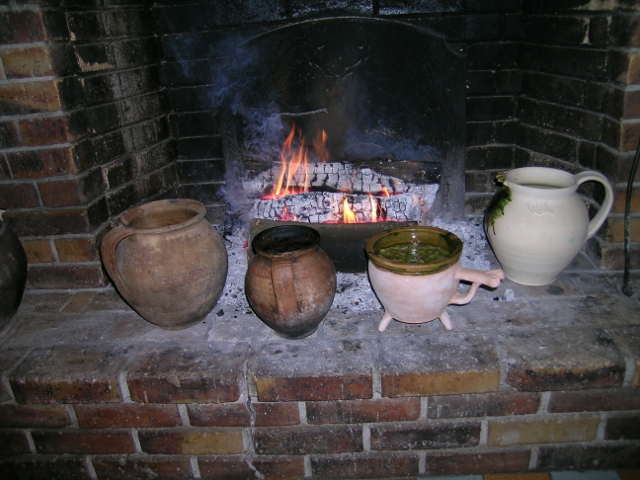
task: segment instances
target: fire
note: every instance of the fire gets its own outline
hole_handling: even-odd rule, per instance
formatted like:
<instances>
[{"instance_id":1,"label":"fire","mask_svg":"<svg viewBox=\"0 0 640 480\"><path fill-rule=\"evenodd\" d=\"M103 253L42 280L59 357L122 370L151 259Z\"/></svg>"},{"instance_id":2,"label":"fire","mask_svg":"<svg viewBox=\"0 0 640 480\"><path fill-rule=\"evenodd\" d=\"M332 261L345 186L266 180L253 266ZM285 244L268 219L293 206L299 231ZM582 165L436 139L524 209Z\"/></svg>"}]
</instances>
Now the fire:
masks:
<instances>
[{"instance_id":1,"label":"fire","mask_svg":"<svg viewBox=\"0 0 640 480\"><path fill-rule=\"evenodd\" d=\"M345 196L342 203L343 207L343 223L357 223L357 221L355 213L351 208L349 204L348 200Z\"/></svg>"},{"instance_id":2,"label":"fire","mask_svg":"<svg viewBox=\"0 0 640 480\"><path fill-rule=\"evenodd\" d=\"M280 171L272 192L261 198L268 200L285 197L291 195L309 192L310 181L309 174L309 161L310 149L304 139L300 130L293 125L282 146L280 154ZM324 162L329 161L329 153L326 147L327 134L323 129L314 137L312 152L318 159ZM377 222L385 220L384 211L381 207L379 200L369 193L370 211L370 219L361 221ZM345 194L341 203L342 207L342 223L358 223L357 215ZM279 220L296 220L296 216L290 213L288 207L285 206ZM386 187L381 186L381 193L376 196L390 197L391 195ZM350 186L344 186L342 191L346 193L350 191ZM361 218L366 218L362 211ZM341 215L336 211L337 216Z\"/></svg>"}]
</instances>

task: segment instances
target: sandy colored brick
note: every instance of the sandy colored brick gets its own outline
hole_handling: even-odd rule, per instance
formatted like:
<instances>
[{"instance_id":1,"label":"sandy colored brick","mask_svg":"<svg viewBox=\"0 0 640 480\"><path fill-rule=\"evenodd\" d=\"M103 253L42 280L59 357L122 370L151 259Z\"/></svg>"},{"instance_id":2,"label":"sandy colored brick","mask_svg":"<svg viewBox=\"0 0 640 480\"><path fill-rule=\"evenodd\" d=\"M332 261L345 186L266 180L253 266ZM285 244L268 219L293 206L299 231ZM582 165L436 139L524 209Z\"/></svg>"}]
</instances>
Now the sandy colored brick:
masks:
<instances>
[{"instance_id":1,"label":"sandy colored brick","mask_svg":"<svg viewBox=\"0 0 640 480\"><path fill-rule=\"evenodd\" d=\"M29 264L44 263L50 263L54 261L54 257L51 248L50 242L46 241L23 241L22 243L27 257L27 261Z\"/></svg>"},{"instance_id":2,"label":"sandy colored brick","mask_svg":"<svg viewBox=\"0 0 640 480\"><path fill-rule=\"evenodd\" d=\"M492 446L503 445L572 442L587 441L595 439L599 423L599 418L580 418L576 419L568 418L554 420L542 421L490 422L487 444Z\"/></svg>"},{"instance_id":3,"label":"sandy colored brick","mask_svg":"<svg viewBox=\"0 0 640 480\"><path fill-rule=\"evenodd\" d=\"M55 247L57 251L60 262L88 262L100 260L95 243L95 239L64 239L55 241Z\"/></svg>"},{"instance_id":4,"label":"sandy colored brick","mask_svg":"<svg viewBox=\"0 0 640 480\"><path fill-rule=\"evenodd\" d=\"M147 430L138 432L142 450L146 453L176 455L211 455L218 454L222 455L243 453L242 433L241 429L225 429L223 430L192 431Z\"/></svg>"},{"instance_id":5,"label":"sandy colored brick","mask_svg":"<svg viewBox=\"0 0 640 480\"><path fill-rule=\"evenodd\" d=\"M43 47L32 47L30 48L16 48L4 51L0 54L7 78L22 78L46 76L54 75L50 54L47 48Z\"/></svg>"},{"instance_id":6,"label":"sandy colored brick","mask_svg":"<svg viewBox=\"0 0 640 480\"><path fill-rule=\"evenodd\" d=\"M62 107L56 84L50 80L25 83L0 85L0 101L13 106L14 109L24 113L49 112L60 110Z\"/></svg>"},{"instance_id":7,"label":"sandy colored brick","mask_svg":"<svg viewBox=\"0 0 640 480\"><path fill-rule=\"evenodd\" d=\"M95 292L81 292L76 293L69 302L61 311L61 313L70 314L74 313L78 313L83 310L90 300L95 296Z\"/></svg>"}]
</instances>

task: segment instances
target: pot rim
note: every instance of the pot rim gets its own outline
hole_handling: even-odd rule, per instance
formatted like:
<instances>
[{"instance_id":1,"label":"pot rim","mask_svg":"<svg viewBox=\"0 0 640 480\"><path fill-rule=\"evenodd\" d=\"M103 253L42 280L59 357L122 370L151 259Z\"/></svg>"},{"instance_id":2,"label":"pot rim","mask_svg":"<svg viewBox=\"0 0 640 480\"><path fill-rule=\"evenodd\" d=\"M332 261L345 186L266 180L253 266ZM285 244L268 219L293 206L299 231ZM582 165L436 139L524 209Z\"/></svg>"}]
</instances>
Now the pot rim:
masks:
<instances>
[{"instance_id":1,"label":"pot rim","mask_svg":"<svg viewBox=\"0 0 640 480\"><path fill-rule=\"evenodd\" d=\"M369 239L366 244L365 249L370 261L379 268L399 274L410 275L428 275L437 273L445 270L458 262L462 253L463 245L461 240L456 235L449 231L437 227L425 226L401 226L382 231ZM417 264L394 262L381 256L377 252L380 247L379 242L384 239L391 242L389 245L404 243L411 237L417 239L418 234L426 235L440 239L440 244L444 244L450 251L449 255L443 259L429 263Z\"/></svg>"},{"instance_id":2,"label":"pot rim","mask_svg":"<svg viewBox=\"0 0 640 480\"><path fill-rule=\"evenodd\" d=\"M122 226L139 234L155 234L164 233L190 226L200 221L206 215L206 210L204 206L201 202L190 199L164 199L145 203L131 208L125 211L120 218L119 222ZM132 225L136 219L140 219L155 214L160 211L167 209L167 205L175 210L186 210L192 212L192 216L182 221L169 223L165 225L148 227L137 227Z\"/></svg>"},{"instance_id":3,"label":"pot rim","mask_svg":"<svg viewBox=\"0 0 640 480\"><path fill-rule=\"evenodd\" d=\"M280 225L265 229L260 232L253 238L251 246L256 253L271 258L278 258L298 256L307 251L317 248L320 244L320 234L317 230L305 225ZM301 233L307 236L307 241L294 246L293 249L280 251L269 251L269 242L277 243L288 237L300 236Z\"/></svg>"}]
</instances>

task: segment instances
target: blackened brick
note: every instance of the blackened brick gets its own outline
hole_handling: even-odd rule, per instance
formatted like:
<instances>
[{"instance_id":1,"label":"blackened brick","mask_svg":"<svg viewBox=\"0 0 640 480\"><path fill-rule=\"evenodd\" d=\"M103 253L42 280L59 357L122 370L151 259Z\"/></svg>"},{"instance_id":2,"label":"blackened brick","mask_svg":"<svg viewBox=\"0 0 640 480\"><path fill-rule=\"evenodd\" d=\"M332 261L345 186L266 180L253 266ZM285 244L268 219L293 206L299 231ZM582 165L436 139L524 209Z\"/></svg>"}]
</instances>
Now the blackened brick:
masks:
<instances>
[{"instance_id":1,"label":"blackened brick","mask_svg":"<svg viewBox=\"0 0 640 480\"><path fill-rule=\"evenodd\" d=\"M63 478L66 480L89 480L93 478L89 473L84 459L59 457L55 457L44 460L31 458L9 461L0 463L0 473L3 477L18 480L50 480L56 478Z\"/></svg>"},{"instance_id":2,"label":"blackened brick","mask_svg":"<svg viewBox=\"0 0 640 480\"><path fill-rule=\"evenodd\" d=\"M72 12L67 16L69 29L76 41L103 39L107 37L140 36L151 33L151 19L149 13L143 9L134 7L130 8L123 7L113 10L96 10L85 12Z\"/></svg>"},{"instance_id":3,"label":"blackened brick","mask_svg":"<svg viewBox=\"0 0 640 480\"><path fill-rule=\"evenodd\" d=\"M526 69L537 70L549 73L565 74L588 80L607 80L608 51L601 49L534 45L522 44L520 50L520 66Z\"/></svg>"},{"instance_id":4,"label":"blackened brick","mask_svg":"<svg viewBox=\"0 0 640 480\"><path fill-rule=\"evenodd\" d=\"M486 97L468 97L466 102L467 112L467 119L471 121L502 120L513 118L516 113L516 99L511 96L488 96Z\"/></svg>"},{"instance_id":5,"label":"blackened brick","mask_svg":"<svg viewBox=\"0 0 640 480\"><path fill-rule=\"evenodd\" d=\"M603 121L602 115L585 110L556 104L552 103L521 98L518 105L519 115L522 121L536 126L576 136L592 141L600 140Z\"/></svg>"},{"instance_id":6,"label":"blackened brick","mask_svg":"<svg viewBox=\"0 0 640 480\"><path fill-rule=\"evenodd\" d=\"M515 69L505 69L493 70L471 70L467 72L466 80L467 86L467 95L489 95L494 94L503 95L520 93L522 80L522 72Z\"/></svg>"},{"instance_id":7,"label":"blackened brick","mask_svg":"<svg viewBox=\"0 0 640 480\"><path fill-rule=\"evenodd\" d=\"M556 392L552 392L549 402L548 411L553 413L572 412L627 410L640 410L640 392L638 388L630 387L614 388L591 390Z\"/></svg>"},{"instance_id":8,"label":"blackened brick","mask_svg":"<svg viewBox=\"0 0 640 480\"><path fill-rule=\"evenodd\" d=\"M75 173L78 171L70 148L53 149L35 150L20 152L14 152L7 154L7 159L14 179L25 178L38 178Z\"/></svg>"},{"instance_id":9,"label":"blackened brick","mask_svg":"<svg viewBox=\"0 0 640 480\"><path fill-rule=\"evenodd\" d=\"M42 11L25 10L16 11L6 11L0 12L0 43L5 44L16 44L38 42L46 40L45 28L42 17Z\"/></svg>"},{"instance_id":10,"label":"blackened brick","mask_svg":"<svg viewBox=\"0 0 640 480\"><path fill-rule=\"evenodd\" d=\"M505 170L513 167L514 161L515 147L508 145L490 145L482 147L473 147L467 148L466 163L466 168L473 170Z\"/></svg>"},{"instance_id":11,"label":"blackened brick","mask_svg":"<svg viewBox=\"0 0 640 480\"><path fill-rule=\"evenodd\" d=\"M610 440L640 440L640 428L637 427L640 425L640 416L637 415L633 416L629 416L608 418L607 420L605 434L605 439Z\"/></svg>"},{"instance_id":12,"label":"blackened brick","mask_svg":"<svg viewBox=\"0 0 640 480\"><path fill-rule=\"evenodd\" d=\"M176 426L183 425L176 405L139 404L128 403L126 404L91 405L74 405L79 427L84 428L155 428Z\"/></svg>"},{"instance_id":13,"label":"blackened brick","mask_svg":"<svg viewBox=\"0 0 640 480\"><path fill-rule=\"evenodd\" d=\"M135 452L135 446L130 432L119 431L107 432L59 431L33 431L32 435L37 452L44 454L123 454Z\"/></svg>"},{"instance_id":14,"label":"blackened brick","mask_svg":"<svg viewBox=\"0 0 640 480\"><path fill-rule=\"evenodd\" d=\"M501 416L534 414L538 410L540 399L540 393L510 392L497 392L495 393L439 396L430 397L427 405L427 417L432 418L481 417L492 416Z\"/></svg>"},{"instance_id":15,"label":"blackened brick","mask_svg":"<svg viewBox=\"0 0 640 480\"><path fill-rule=\"evenodd\" d=\"M92 464L97 476L102 480L137 480L143 478L160 478L168 480L189 480L193 478L191 464L188 459L152 460L126 460L102 458L103 459L93 459Z\"/></svg>"},{"instance_id":16,"label":"blackened brick","mask_svg":"<svg viewBox=\"0 0 640 480\"><path fill-rule=\"evenodd\" d=\"M563 76L543 74L534 72L526 72L523 77L522 88L522 92L528 96L536 99L576 106L583 106L585 103L586 92L589 84L583 80Z\"/></svg>"},{"instance_id":17,"label":"blackened brick","mask_svg":"<svg viewBox=\"0 0 640 480\"><path fill-rule=\"evenodd\" d=\"M465 18L465 40L478 41L497 40L500 36L502 23L502 19L501 15L491 14L485 15L467 15Z\"/></svg>"},{"instance_id":18,"label":"blackened brick","mask_svg":"<svg viewBox=\"0 0 640 480\"><path fill-rule=\"evenodd\" d=\"M293 455L322 454L363 451L362 438L362 428L358 426L338 426L308 427L271 427L267 429L255 428L253 434L253 440L256 453L271 455Z\"/></svg>"},{"instance_id":19,"label":"blackened brick","mask_svg":"<svg viewBox=\"0 0 640 480\"><path fill-rule=\"evenodd\" d=\"M467 11L485 11L489 10L504 11L510 10L517 11L522 7L518 0L466 0L464 3Z\"/></svg>"},{"instance_id":20,"label":"blackened brick","mask_svg":"<svg viewBox=\"0 0 640 480\"><path fill-rule=\"evenodd\" d=\"M480 437L480 422L466 423L446 423L440 424L432 422L428 424L416 424L399 426L395 425L375 425L371 427L371 449L376 450L398 450L429 449L467 447L478 445Z\"/></svg>"},{"instance_id":21,"label":"blackened brick","mask_svg":"<svg viewBox=\"0 0 640 480\"><path fill-rule=\"evenodd\" d=\"M506 452L464 453L453 453L431 454L427 453L426 462L426 474L431 475L455 475L493 473L522 472L528 469L530 454L530 450L518 450Z\"/></svg>"},{"instance_id":22,"label":"blackened brick","mask_svg":"<svg viewBox=\"0 0 640 480\"><path fill-rule=\"evenodd\" d=\"M517 66L518 50L519 46L515 43L477 43L469 46L468 51L468 62L467 67L471 70L481 70L499 68L514 68Z\"/></svg>"},{"instance_id":23,"label":"blackened brick","mask_svg":"<svg viewBox=\"0 0 640 480\"><path fill-rule=\"evenodd\" d=\"M218 203L224 202L224 197L221 190L221 183L203 183L201 184L189 184L183 186L183 190L188 198L200 201L205 204Z\"/></svg>"},{"instance_id":24,"label":"blackened brick","mask_svg":"<svg viewBox=\"0 0 640 480\"><path fill-rule=\"evenodd\" d=\"M181 182L186 183L192 183L216 181L222 181L224 178L225 169L223 160L219 159L214 160L192 161L182 161L177 163L178 171Z\"/></svg>"},{"instance_id":25,"label":"blackened brick","mask_svg":"<svg viewBox=\"0 0 640 480\"><path fill-rule=\"evenodd\" d=\"M363 423L417 420L420 414L420 398L402 398L397 399L358 400L350 401L320 402L307 402L306 407L308 422L314 424L339 423Z\"/></svg>"},{"instance_id":26,"label":"blackened brick","mask_svg":"<svg viewBox=\"0 0 640 480\"><path fill-rule=\"evenodd\" d=\"M0 457L7 456L27 454L31 453L31 450L25 432L2 431L0 434Z\"/></svg>"},{"instance_id":27,"label":"blackened brick","mask_svg":"<svg viewBox=\"0 0 640 480\"><path fill-rule=\"evenodd\" d=\"M214 94L213 87L209 86L197 86L193 87L172 88L166 92L169 104L172 110L176 112L195 111L209 108L213 105Z\"/></svg>"},{"instance_id":28,"label":"blackened brick","mask_svg":"<svg viewBox=\"0 0 640 480\"><path fill-rule=\"evenodd\" d=\"M640 19L637 12L627 12L617 11L612 18L610 40L613 45L624 47L640 47Z\"/></svg>"},{"instance_id":29,"label":"blackened brick","mask_svg":"<svg viewBox=\"0 0 640 480\"><path fill-rule=\"evenodd\" d=\"M236 401L240 394L238 381L241 375L245 352L241 345L229 351L221 347L209 345L204 348L195 346L183 347L174 347L168 346L163 348L153 347L143 350L130 367L128 371L127 380L132 399L139 402L156 403L216 403Z\"/></svg>"},{"instance_id":30,"label":"blackened brick","mask_svg":"<svg viewBox=\"0 0 640 480\"><path fill-rule=\"evenodd\" d=\"M233 427L250 426L251 422L251 416L245 404L241 403L227 403L223 404L193 404L187 405L187 409L189 416L191 425L196 426L225 427Z\"/></svg>"},{"instance_id":31,"label":"blackened brick","mask_svg":"<svg viewBox=\"0 0 640 480\"><path fill-rule=\"evenodd\" d=\"M576 160L578 140L574 137L559 134L542 128L534 127L521 123L519 131L519 137L518 146L568 161L572 162Z\"/></svg>"},{"instance_id":32,"label":"blackened brick","mask_svg":"<svg viewBox=\"0 0 640 480\"><path fill-rule=\"evenodd\" d=\"M538 459L538 468L546 470L590 470L596 466L600 469L640 468L640 446L636 445L596 446L586 446L569 446L541 447Z\"/></svg>"},{"instance_id":33,"label":"blackened brick","mask_svg":"<svg viewBox=\"0 0 640 480\"><path fill-rule=\"evenodd\" d=\"M222 158L223 154L221 141L220 137L217 136L213 137L202 137L182 138L176 139L176 147L179 158L188 159L199 159Z\"/></svg>"},{"instance_id":34,"label":"blackened brick","mask_svg":"<svg viewBox=\"0 0 640 480\"><path fill-rule=\"evenodd\" d=\"M205 111L206 112L196 112L184 113L169 115L172 134L178 137L189 136L199 136L212 135L219 132L219 126L217 117L214 113Z\"/></svg>"},{"instance_id":35,"label":"blackened brick","mask_svg":"<svg viewBox=\"0 0 640 480\"><path fill-rule=\"evenodd\" d=\"M146 67L91 76L83 80L84 95L87 105L103 103L144 94L158 89L159 85L159 75L155 66L153 67Z\"/></svg>"},{"instance_id":36,"label":"blackened brick","mask_svg":"<svg viewBox=\"0 0 640 480\"><path fill-rule=\"evenodd\" d=\"M534 16L530 15L523 18L523 22L525 31L524 38L529 42L549 43L555 45L579 45L583 43L589 32L589 18L582 16L570 16L552 15Z\"/></svg>"},{"instance_id":37,"label":"blackened brick","mask_svg":"<svg viewBox=\"0 0 640 480\"><path fill-rule=\"evenodd\" d=\"M2 184L0 187L0 204L5 208L28 208L37 207L39 203L35 189L33 184L29 183L13 183L11 184Z\"/></svg>"},{"instance_id":38,"label":"blackened brick","mask_svg":"<svg viewBox=\"0 0 640 480\"><path fill-rule=\"evenodd\" d=\"M418 13L439 13L460 11L462 7L461 2L442 2L438 0L422 0L418 1L396 0L381 0L380 5L380 14L387 15Z\"/></svg>"},{"instance_id":39,"label":"blackened brick","mask_svg":"<svg viewBox=\"0 0 640 480\"><path fill-rule=\"evenodd\" d=\"M111 216L115 216L123 212L140 201L141 197L135 184L132 183L116 190L106 196L107 206L108 204L108 210Z\"/></svg>"},{"instance_id":40,"label":"blackened brick","mask_svg":"<svg viewBox=\"0 0 640 480\"><path fill-rule=\"evenodd\" d=\"M68 414L64 406L56 405L25 405L5 404L0 406L0 427L5 428L16 428L63 427L71 424Z\"/></svg>"},{"instance_id":41,"label":"blackened brick","mask_svg":"<svg viewBox=\"0 0 640 480\"><path fill-rule=\"evenodd\" d=\"M393 454L382 454L368 453L361 455L319 456L311 456L311 466L314 477L326 479L357 479L417 476L419 472L419 460L417 454L407 454L403 455Z\"/></svg>"}]
</instances>

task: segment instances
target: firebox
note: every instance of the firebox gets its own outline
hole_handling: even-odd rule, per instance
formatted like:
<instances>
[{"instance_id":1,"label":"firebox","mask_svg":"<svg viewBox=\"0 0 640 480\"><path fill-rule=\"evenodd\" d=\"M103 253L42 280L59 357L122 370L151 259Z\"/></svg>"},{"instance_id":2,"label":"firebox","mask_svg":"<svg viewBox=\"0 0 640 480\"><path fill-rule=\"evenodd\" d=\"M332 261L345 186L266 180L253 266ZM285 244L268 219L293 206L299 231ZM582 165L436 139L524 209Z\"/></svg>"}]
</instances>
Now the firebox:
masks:
<instances>
[{"instance_id":1,"label":"firebox","mask_svg":"<svg viewBox=\"0 0 640 480\"><path fill-rule=\"evenodd\" d=\"M222 140L226 170L225 198L231 214L237 218L281 219L315 223L344 223L388 221L415 221L423 223L438 216L454 220L462 217L464 205L465 70L463 49L453 48L441 34L397 21L349 17L308 20L274 28L249 38L226 39L217 50L224 52L214 80L221 93L215 97L216 107L222 110Z\"/></svg>"}]
</instances>

